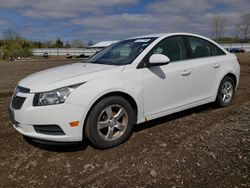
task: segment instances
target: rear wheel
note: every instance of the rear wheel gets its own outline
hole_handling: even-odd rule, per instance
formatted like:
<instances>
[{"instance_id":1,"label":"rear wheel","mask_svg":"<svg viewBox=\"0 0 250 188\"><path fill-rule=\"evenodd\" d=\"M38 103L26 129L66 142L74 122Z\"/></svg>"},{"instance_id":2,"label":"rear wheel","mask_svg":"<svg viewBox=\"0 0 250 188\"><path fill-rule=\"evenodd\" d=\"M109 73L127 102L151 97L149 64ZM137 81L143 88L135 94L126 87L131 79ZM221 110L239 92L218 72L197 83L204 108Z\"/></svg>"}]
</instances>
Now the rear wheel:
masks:
<instances>
[{"instance_id":1,"label":"rear wheel","mask_svg":"<svg viewBox=\"0 0 250 188\"><path fill-rule=\"evenodd\" d=\"M220 107L224 107L229 106L232 102L232 100L234 96L235 87L235 83L233 79L232 78L227 76L222 80L220 85L219 88L216 100L216 102Z\"/></svg>"},{"instance_id":2,"label":"rear wheel","mask_svg":"<svg viewBox=\"0 0 250 188\"><path fill-rule=\"evenodd\" d=\"M127 100L119 96L112 96L103 99L94 106L90 112L86 124L85 129L85 133L86 137L90 140L92 144L99 148L110 148L118 145L124 142L131 135L132 129L134 122L134 112L131 106Z\"/></svg>"}]
</instances>

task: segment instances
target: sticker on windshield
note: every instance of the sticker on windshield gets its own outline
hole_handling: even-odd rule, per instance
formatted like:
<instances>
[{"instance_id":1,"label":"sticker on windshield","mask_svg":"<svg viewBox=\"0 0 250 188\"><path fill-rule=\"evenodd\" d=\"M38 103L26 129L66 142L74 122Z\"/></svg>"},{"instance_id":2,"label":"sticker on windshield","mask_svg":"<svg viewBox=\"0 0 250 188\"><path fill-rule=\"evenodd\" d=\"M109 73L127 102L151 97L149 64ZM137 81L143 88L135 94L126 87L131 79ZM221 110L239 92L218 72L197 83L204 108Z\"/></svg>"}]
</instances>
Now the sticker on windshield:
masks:
<instances>
[{"instance_id":1,"label":"sticker on windshield","mask_svg":"<svg viewBox=\"0 0 250 188\"><path fill-rule=\"evenodd\" d=\"M135 41L133 42L144 43L149 42L151 39L138 39Z\"/></svg>"}]
</instances>

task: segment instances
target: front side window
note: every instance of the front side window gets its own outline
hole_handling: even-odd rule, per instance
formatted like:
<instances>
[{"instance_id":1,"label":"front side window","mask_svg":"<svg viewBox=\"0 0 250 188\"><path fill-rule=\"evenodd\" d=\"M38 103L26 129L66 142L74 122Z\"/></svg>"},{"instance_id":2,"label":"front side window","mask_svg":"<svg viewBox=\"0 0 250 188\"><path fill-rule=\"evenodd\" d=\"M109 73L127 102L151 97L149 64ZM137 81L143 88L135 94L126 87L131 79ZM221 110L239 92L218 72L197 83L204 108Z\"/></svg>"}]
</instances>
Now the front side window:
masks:
<instances>
[{"instance_id":1,"label":"front side window","mask_svg":"<svg viewBox=\"0 0 250 188\"><path fill-rule=\"evenodd\" d=\"M114 44L106 48L95 55L86 60L85 63L107 64L112 65L122 65L131 64L136 57L156 38L139 38L137 39L131 39L122 41Z\"/></svg>"},{"instance_id":2,"label":"front side window","mask_svg":"<svg viewBox=\"0 0 250 188\"><path fill-rule=\"evenodd\" d=\"M182 60L187 59L187 51L184 44L181 36L177 36L173 37L170 37L163 40L158 44L154 47L153 52L151 55L154 54L162 54L168 56L171 62L175 61L179 61Z\"/></svg>"},{"instance_id":3,"label":"front side window","mask_svg":"<svg viewBox=\"0 0 250 188\"><path fill-rule=\"evenodd\" d=\"M208 41L205 40L200 38L194 37L188 37L187 36L188 40L191 50L193 59L194 58L199 58L213 56L222 55L226 54L223 51L213 44Z\"/></svg>"}]
</instances>

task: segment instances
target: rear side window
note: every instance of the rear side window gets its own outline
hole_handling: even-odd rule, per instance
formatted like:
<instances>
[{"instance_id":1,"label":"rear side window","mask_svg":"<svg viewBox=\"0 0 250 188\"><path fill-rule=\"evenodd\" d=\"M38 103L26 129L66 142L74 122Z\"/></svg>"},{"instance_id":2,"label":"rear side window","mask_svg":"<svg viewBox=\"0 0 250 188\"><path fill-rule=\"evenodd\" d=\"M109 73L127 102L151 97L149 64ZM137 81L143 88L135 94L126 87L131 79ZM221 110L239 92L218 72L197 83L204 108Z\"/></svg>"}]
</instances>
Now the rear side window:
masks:
<instances>
[{"instance_id":1,"label":"rear side window","mask_svg":"<svg viewBox=\"0 0 250 188\"><path fill-rule=\"evenodd\" d=\"M163 40L154 47L152 52L151 55L154 54L163 54L169 57L169 58L171 62L176 61L187 59L187 51L184 44L181 36L177 36L173 37L170 37Z\"/></svg>"},{"instance_id":2,"label":"rear side window","mask_svg":"<svg viewBox=\"0 0 250 188\"><path fill-rule=\"evenodd\" d=\"M213 56L225 55L225 53L219 48L215 45L211 43L210 42L200 38L194 37L187 37L189 42L193 58L199 58Z\"/></svg>"}]
</instances>

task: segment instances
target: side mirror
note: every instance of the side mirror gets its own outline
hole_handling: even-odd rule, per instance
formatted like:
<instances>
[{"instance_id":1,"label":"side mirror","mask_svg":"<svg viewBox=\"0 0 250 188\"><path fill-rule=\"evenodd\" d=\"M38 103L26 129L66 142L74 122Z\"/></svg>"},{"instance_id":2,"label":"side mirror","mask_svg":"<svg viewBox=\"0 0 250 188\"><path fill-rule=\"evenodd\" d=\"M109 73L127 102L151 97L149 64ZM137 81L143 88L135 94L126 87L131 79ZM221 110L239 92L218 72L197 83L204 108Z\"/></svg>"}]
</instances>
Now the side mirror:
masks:
<instances>
[{"instance_id":1,"label":"side mirror","mask_svg":"<svg viewBox=\"0 0 250 188\"><path fill-rule=\"evenodd\" d=\"M149 63L150 65L148 66L156 66L165 65L169 63L170 61L170 60L166 55L160 54L153 54L149 59Z\"/></svg>"}]
</instances>

